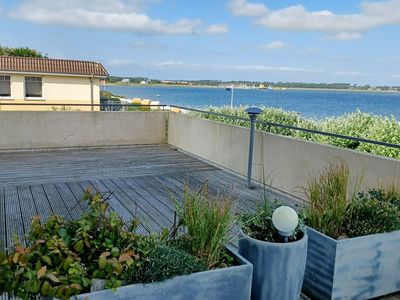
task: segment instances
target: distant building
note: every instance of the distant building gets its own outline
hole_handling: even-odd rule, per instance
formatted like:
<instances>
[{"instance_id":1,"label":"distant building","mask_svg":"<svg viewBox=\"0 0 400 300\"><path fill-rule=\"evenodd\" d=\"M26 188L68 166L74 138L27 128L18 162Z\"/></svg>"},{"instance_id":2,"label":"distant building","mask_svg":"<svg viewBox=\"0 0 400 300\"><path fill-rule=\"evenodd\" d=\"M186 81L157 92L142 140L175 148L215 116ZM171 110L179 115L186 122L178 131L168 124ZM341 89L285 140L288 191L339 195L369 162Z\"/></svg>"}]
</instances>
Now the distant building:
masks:
<instances>
[{"instance_id":1,"label":"distant building","mask_svg":"<svg viewBox=\"0 0 400 300\"><path fill-rule=\"evenodd\" d=\"M130 83L130 79L123 79L122 78L121 83Z\"/></svg>"},{"instance_id":2,"label":"distant building","mask_svg":"<svg viewBox=\"0 0 400 300\"><path fill-rule=\"evenodd\" d=\"M139 83L142 85L144 85L148 83L144 80L143 80Z\"/></svg>"},{"instance_id":3,"label":"distant building","mask_svg":"<svg viewBox=\"0 0 400 300\"><path fill-rule=\"evenodd\" d=\"M34 104L38 103L61 104L100 104L100 81L108 77L108 73L101 63L88 61L82 61L58 59L31 58L25 57L12 57L0 56L0 110L50 110L52 106L32 106L28 105L20 106L1 105L5 103L19 103ZM71 107L71 109L87 110L91 110L91 107ZM96 106L95 110L100 109Z\"/></svg>"}]
</instances>

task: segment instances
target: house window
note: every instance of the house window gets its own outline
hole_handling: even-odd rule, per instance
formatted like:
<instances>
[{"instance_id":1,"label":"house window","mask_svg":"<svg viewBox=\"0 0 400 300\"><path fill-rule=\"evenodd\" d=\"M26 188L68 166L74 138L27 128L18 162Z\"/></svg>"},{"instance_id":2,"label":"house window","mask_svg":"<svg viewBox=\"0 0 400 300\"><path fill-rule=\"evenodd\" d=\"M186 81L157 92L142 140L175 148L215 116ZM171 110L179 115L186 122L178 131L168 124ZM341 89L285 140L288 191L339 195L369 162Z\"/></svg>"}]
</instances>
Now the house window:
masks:
<instances>
[{"instance_id":1,"label":"house window","mask_svg":"<svg viewBox=\"0 0 400 300\"><path fill-rule=\"evenodd\" d=\"M41 98L42 96L42 78L40 77L25 77L25 95L27 98L30 97Z\"/></svg>"},{"instance_id":2,"label":"house window","mask_svg":"<svg viewBox=\"0 0 400 300\"><path fill-rule=\"evenodd\" d=\"M0 77L0 97L11 97L11 89L10 76L6 76L2 75Z\"/></svg>"}]
</instances>

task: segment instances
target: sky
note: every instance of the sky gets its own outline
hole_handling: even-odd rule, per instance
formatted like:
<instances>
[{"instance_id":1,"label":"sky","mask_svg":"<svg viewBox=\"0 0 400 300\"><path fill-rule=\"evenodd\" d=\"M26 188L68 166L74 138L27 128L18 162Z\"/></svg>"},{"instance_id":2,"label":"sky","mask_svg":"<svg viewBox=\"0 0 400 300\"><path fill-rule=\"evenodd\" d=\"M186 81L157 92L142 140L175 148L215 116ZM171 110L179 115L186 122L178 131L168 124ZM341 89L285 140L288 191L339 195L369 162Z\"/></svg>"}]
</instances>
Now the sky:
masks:
<instances>
[{"instance_id":1,"label":"sky","mask_svg":"<svg viewBox=\"0 0 400 300\"><path fill-rule=\"evenodd\" d=\"M111 75L183 80L209 79L228 81L232 80L302 82L319 82L330 83L341 82L363 85L400 85L400 0L370 0L366 1L350 0L296 0L205 0L199 1L177 0L0 0L0 45L12 47L28 47L36 49L52 58L57 58L100 61Z\"/></svg>"}]
</instances>

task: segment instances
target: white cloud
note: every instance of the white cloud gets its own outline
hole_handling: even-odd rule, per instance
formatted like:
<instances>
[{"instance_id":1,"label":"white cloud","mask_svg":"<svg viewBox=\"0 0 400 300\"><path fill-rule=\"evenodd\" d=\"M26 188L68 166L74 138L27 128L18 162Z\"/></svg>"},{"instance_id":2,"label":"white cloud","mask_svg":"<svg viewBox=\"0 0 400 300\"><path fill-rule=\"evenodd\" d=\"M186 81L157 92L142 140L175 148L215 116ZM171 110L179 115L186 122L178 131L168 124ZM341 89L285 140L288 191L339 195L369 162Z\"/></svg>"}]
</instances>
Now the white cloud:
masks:
<instances>
[{"instance_id":1,"label":"white cloud","mask_svg":"<svg viewBox=\"0 0 400 300\"><path fill-rule=\"evenodd\" d=\"M280 41L276 41L269 43L265 45L262 45L262 48L267 50L271 50L280 49L287 47L287 46L284 42Z\"/></svg>"},{"instance_id":2,"label":"white cloud","mask_svg":"<svg viewBox=\"0 0 400 300\"><path fill-rule=\"evenodd\" d=\"M362 38L362 34L357 32L340 32L332 35L328 35L324 36L328 39L332 39L335 40L344 41L351 40L360 39Z\"/></svg>"},{"instance_id":3,"label":"white cloud","mask_svg":"<svg viewBox=\"0 0 400 300\"><path fill-rule=\"evenodd\" d=\"M291 31L318 31L323 33L329 38L344 40L356 39L360 38L365 31L378 27L393 24L400 24L400 0L390 0L374 2L366 2L362 3L360 12L355 14L336 14L328 10L313 11L309 11L302 5L291 6L276 10L271 11L265 5L261 4L250 3L245 0L232 0L230 6L232 13L236 15L252 16L256 24L269 28ZM243 14L242 11L246 11L247 5L259 5L263 6L263 14Z\"/></svg>"},{"instance_id":4,"label":"white cloud","mask_svg":"<svg viewBox=\"0 0 400 300\"><path fill-rule=\"evenodd\" d=\"M235 15L240 16L256 16L254 17L265 15L268 11L267 7L263 4L253 3L248 2L245 0L232 0L229 5L229 8L231 12Z\"/></svg>"},{"instance_id":5,"label":"white cloud","mask_svg":"<svg viewBox=\"0 0 400 300\"><path fill-rule=\"evenodd\" d=\"M148 1L142 0L117 0L113 1L103 0L93 0L89 1L73 0L24 0L15 10L10 13L11 17L41 24L50 24L79 27L102 30L122 31L143 34L169 34L174 35L197 34L201 33L208 34L225 33L224 28L220 25L212 25L205 29L201 29L202 20L196 19L181 19L174 22L168 22L161 20L153 19L145 13L147 4L159 1L153 0Z\"/></svg>"},{"instance_id":6,"label":"white cloud","mask_svg":"<svg viewBox=\"0 0 400 300\"><path fill-rule=\"evenodd\" d=\"M229 30L227 25L225 24L215 24L210 26L206 28L205 27L204 33L209 34L224 34L228 33Z\"/></svg>"}]
</instances>

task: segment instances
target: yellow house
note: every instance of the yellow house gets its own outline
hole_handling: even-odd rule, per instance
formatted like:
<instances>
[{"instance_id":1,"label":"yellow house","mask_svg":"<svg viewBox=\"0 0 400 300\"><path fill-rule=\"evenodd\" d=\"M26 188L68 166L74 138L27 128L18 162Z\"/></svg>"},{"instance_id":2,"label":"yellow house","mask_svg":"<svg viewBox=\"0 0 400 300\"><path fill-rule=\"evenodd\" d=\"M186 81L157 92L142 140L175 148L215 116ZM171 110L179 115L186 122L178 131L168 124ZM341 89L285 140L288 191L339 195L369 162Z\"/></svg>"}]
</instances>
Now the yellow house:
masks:
<instances>
[{"instance_id":1,"label":"yellow house","mask_svg":"<svg viewBox=\"0 0 400 300\"><path fill-rule=\"evenodd\" d=\"M74 106L71 104L100 104L100 81L108 77L108 73L101 63L88 61L22 57L12 57L0 56L0 110L45 110L56 109L89 110L99 110L98 106L93 107L89 106ZM3 105L8 103L21 105ZM29 105L31 104L42 104L40 105Z\"/></svg>"}]
</instances>

